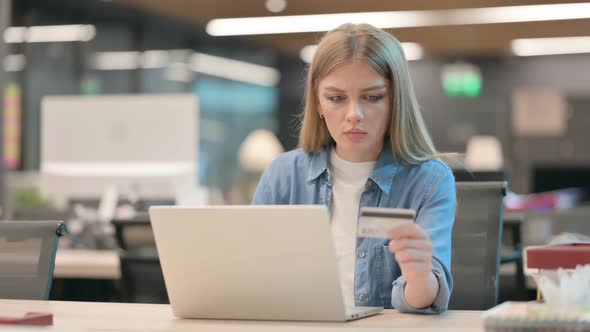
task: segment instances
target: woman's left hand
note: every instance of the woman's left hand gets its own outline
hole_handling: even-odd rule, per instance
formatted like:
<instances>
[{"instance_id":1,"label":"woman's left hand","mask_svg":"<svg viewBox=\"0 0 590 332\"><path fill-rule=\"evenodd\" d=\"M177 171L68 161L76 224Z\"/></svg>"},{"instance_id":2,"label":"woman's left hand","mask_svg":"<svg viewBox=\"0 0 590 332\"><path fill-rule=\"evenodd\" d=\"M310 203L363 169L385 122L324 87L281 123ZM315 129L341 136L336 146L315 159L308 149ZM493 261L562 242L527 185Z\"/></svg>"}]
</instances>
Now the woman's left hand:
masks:
<instances>
[{"instance_id":1,"label":"woman's left hand","mask_svg":"<svg viewBox=\"0 0 590 332\"><path fill-rule=\"evenodd\" d=\"M406 282L404 293L408 304L415 308L427 308L433 303L439 290L438 280L432 271L432 254L433 246L427 234L421 227L413 223L399 226L390 231L389 236L390 240L389 249L395 256Z\"/></svg>"},{"instance_id":2,"label":"woman's left hand","mask_svg":"<svg viewBox=\"0 0 590 332\"><path fill-rule=\"evenodd\" d=\"M406 281L406 285L404 289L404 294L409 305L415 308L426 308L432 305L438 293L439 287L438 281L432 270L432 242L424 230L415 224L408 224L397 227L389 232L389 250L394 253L398 264Z\"/></svg>"},{"instance_id":3,"label":"woman's left hand","mask_svg":"<svg viewBox=\"0 0 590 332\"><path fill-rule=\"evenodd\" d=\"M398 226L389 232L389 250L395 254L395 258L400 266L402 274L408 283L424 282L432 277L432 244L426 232L416 224L412 223Z\"/></svg>"}]
</instances>

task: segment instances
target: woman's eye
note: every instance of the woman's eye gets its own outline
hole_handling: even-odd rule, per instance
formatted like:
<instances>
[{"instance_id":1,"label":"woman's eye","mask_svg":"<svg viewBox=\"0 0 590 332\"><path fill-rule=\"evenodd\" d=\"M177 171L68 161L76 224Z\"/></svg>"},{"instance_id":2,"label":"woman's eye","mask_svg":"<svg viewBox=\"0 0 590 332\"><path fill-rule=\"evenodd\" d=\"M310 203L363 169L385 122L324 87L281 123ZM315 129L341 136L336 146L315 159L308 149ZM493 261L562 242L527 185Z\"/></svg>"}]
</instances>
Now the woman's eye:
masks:
<instances>
[{"instance_id":1,"label":"woman's eye","mask_svg":"<svg viewBox=\"0 0 590 332\"><path fill-rule=\"evenodd\" d=\"M336 95L338 96L329 96L328 99L329 100L332 102L339 102L345 99L345 98L346 97L342 96Z\"/></svg>"},{"instance_id":2,"label":"woman's eye","mask_svg":"<svg viewBox=\"0 0 590 332\"><path fill-rule=\"evenodd\" d=\"M384 95L370 95L366 97L367 100L371 102L377 102L383 99Z\"/></svg>"}]
</instances>

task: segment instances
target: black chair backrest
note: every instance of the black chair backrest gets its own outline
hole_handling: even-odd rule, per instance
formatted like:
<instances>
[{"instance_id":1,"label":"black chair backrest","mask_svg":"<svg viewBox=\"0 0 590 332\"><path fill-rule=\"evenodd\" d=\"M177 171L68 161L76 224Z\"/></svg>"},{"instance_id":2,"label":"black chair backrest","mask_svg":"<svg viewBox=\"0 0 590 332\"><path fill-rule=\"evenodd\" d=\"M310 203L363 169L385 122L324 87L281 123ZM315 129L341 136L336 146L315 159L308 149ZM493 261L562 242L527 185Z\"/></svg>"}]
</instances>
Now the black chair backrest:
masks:
<instances>
[{"instance_id":1,"label":"black chair backrest","mask_svg":"<svg viewBox=\"0 0 590 332\"><path fill-rule=\"evenodd\" d=\"M497 304L498 294L498 275L499 271L503 210L503 199L505 195L507 182L456 182L457 202L455 221L452 234L452 273L454 281L454 287L449 304L449 309L460 310L483 310L491 308Z\"/></svg>"},{"instance_id":2,"label":"black chair backrest","mask_svg":"<svg viewBox=\"0 0 590 332\"><path fill-rule=\"evenodd\" d=\"M65 233L65 224L60 221L0 221L0 298L8 299L48 300L53 278L53 272L59 237Z\"/></svg>"}]
</instances>

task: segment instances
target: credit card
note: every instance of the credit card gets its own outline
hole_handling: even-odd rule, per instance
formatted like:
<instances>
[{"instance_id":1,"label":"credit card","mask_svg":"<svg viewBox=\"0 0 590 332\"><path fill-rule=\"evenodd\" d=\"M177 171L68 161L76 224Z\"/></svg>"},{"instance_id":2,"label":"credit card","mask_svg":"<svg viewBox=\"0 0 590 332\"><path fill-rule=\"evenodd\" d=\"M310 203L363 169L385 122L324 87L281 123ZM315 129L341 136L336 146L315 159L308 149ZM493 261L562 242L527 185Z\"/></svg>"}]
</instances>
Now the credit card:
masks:
<instances>
[{"instance_id":1,"label":"credit card","mask_svg":"<svg viewBox=\"0 0 590 332\"><path fill-rule=\"evenodd\" d=\"M361 215L357 232L357 237L372 238L388 238L388 233L394 228L400 225L414 222L415 216L415 211L411 209L383 208L365 207L361 209Z\"/></svg>"}]
</instances>

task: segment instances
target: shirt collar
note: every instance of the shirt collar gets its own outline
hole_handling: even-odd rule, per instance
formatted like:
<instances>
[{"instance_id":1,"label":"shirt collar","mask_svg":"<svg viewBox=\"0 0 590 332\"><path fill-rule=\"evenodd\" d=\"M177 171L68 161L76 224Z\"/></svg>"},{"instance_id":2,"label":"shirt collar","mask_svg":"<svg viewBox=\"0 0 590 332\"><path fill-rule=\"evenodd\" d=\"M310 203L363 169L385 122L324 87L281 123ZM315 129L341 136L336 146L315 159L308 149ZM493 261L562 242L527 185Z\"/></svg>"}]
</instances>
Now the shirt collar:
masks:
<instances>
[{"instance_id":1,"label":"shirt collar","mask_svg":"<svg viewBox=\"0 0 590 332\"><path fill-rule=\"evenodd\" d=\"M332 147L329 145L320 150L320 151L312 154L309 168L308 173L307 181L310 182L315 180L321 175L328 170L329 149Z\"/></svg>"},{"instance_id":2,"label":"shirt collar","mask_svg":"<svg viewBox=\"0 0 590 332\"><path fill-rule=\"evenodd\" d=\"M398 162L394 160L393 155L391 151L389 142L384 142L384 148L381 152L379 157L376 162L375 166L369 178L378 185L381 190L386 193L390 193L394 178L400 166ZM310 182L315 180L328 171L329 152L333 145L331 144L324 147L318 152L312 154L308 174L307 181Z\"/></svg>"}]
</instances>

